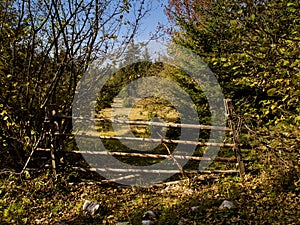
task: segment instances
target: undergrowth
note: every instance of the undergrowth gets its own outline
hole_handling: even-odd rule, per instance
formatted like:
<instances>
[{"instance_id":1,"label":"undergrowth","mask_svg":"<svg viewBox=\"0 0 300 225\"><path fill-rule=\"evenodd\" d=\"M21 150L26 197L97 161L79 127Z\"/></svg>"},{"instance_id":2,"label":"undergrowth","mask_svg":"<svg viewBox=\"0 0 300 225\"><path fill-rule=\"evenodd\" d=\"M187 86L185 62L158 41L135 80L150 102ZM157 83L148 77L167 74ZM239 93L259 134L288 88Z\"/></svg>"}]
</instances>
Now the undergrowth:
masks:
<instances>
[{"instance_id":1,"label":"undergrowth","mask_svg":"<svg viewBox=\"0 0 300 225\"><path fill-rule=\"evenodd\" d=\"M181 218L188 219L186 224L298 224L300 213L299 181L295 179L289 187L281 181L279 177L271 176L267 173L263 172L258 176L247 174L243 180L237 176L226 176L198 175L191 178L187 178L175 184L163 185L144 188L140 187L127 187L114 184L79 183L69 182L67 176L61 176L55 180L50 173L45 172L37 176L28 174L26 179L14 176L2 176L1 183L0 218L2 224L54 224L59 221L63 224L115 224L119 222L129 222L129 224L141 224L141 219L144 212L151 210L157 215L157 224L177 224ZM100 203L100 213L93 217L82 215L82 205L86 199ZM231 200L235 205L232 209L218 209L223 200ZM191 210L193 206L198 206L197 210Z\"/></svg>"}]
</instances>

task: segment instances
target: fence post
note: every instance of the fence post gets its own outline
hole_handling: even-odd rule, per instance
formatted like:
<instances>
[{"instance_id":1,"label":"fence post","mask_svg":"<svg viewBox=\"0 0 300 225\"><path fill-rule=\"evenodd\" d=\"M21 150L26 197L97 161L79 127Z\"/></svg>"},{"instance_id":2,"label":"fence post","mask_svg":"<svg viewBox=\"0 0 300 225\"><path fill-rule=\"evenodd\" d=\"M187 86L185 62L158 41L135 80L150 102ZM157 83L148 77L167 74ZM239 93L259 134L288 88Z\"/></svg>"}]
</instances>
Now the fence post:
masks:
<instances>
[{"instance_id":1,"label":"fence post","mask_svg":"<svg viewBox=\"0 0 300 225\"><path fill-rule=\"evenodd\" d=\"M245 172L245 167L243 161L241 152L240 147L239 133L237 127L239 126L238 121L233 122L235 121L233 120L238 118L234 118L234 110L233 105L231 99L225 99L225 106L228 119L228 123L230 130L231 128L233 142L234 146L233 148L237 162L238 167L240 172L240 175L243 179Z\"/></svg>"},{"instance_id":2,"label":"fence post","mask_svg":"<svg viewBox=\"0 0 300 225\"><path fill-rule=\"evenodd\" d=\"M51 162L54 176L58 175L57 174L57 160L55 156L55 154L57 147L58 142L56 136L56 132L59 132L60 128L60 126L58 122L56 117L58 116L58 109L57 105L53 104L51 105L46 106L46 112L45 123L48 124L48 133L50 141L50 146Z\"/></svg>"}]
</instances>

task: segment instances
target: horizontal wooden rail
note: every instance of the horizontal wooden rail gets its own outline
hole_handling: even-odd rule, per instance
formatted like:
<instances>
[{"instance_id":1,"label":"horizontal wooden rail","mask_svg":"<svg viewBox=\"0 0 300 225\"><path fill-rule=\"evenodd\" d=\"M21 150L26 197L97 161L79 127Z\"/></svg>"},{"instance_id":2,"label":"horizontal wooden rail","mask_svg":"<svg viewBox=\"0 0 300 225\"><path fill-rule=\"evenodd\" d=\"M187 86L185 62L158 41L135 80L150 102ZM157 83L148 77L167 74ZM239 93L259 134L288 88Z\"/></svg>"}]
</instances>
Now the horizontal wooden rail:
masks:
<instances>
[{"instance_id":1,"label":"horizontal wooden rail","mask_svg":"<svg viewBox=\"0 0 300 225\"><path fill-rule=\"evenodd\" d=\"M161 159L173 158L178 159L184 159L196 161L206 161L225 162L229 162L236 163L236 158L229 158L221 157L217 157L213 159L208 157L188 156L176 155L172 155L172 157L169 155L157 154L137 153L114 152L94 151L73 151L69 153L73 153L82 154L101 155L108 155L106 154L113 156L120 156L127 157L125 156L132 157L148 158Z\"/></svg>"},{"instance_id":2,"label":"horizontal wooden rail","mask_svg":"<svg viewBox=\"0 0 300 225\"><path fill-rule=\"evenodd\" d=\"M110 168L90 168L86 169L79 167L73 167L73 169L80 170L86 172L86 171L97 172L109 172L128 173L148 173L163 174L161 173L170 174L175 174L180 173L182 172L178 169L179 170L159 170L139 169L130 169ZM203 171L195 170L184 170L184 173L190 174L201 173L239 173L239 170L207 170Z\"/></svg>"},{"instance_id":3,"label":"horizontal wooden rail","mask_svg":"<svg viewBox=\"0 0 300 225\"><path fill-rule=\"evenodd\" d=\"M100 135L98 136L83 134L67 134L55 133L55 135L60 136L77 136L87 138L92 138L97 139L95 138L110 140L119 140L136 141L145 142L156 143L160 143L179 144L193 145L202 146L206 146L225 147L235 147L235 145L233 144L227 143L223 143L203 142L189 141L181 140L161 139L146 138L126 137L108 136L104 136Z\"/></svg>"},{"instance_id":4,"label":"horizontal wooden rail","mask_svg":"<svg viewBox=\"0 0 300 225\"><path fill-rule=\"evenodd\" d=\"M144 125L155 126L164 127L183 128L197 129L208 130L214 130L231 131L230 127L222 126L200 125L190 124L182 124L166 122L166 123L161 122L143 121L131 121L121 120L102 118L92 118L82 117L62 116L56 116L57 118L64 119L83 120L85 120L97 122L108 122L121 124L140 125Z\"/></svg>"}]
</instances>

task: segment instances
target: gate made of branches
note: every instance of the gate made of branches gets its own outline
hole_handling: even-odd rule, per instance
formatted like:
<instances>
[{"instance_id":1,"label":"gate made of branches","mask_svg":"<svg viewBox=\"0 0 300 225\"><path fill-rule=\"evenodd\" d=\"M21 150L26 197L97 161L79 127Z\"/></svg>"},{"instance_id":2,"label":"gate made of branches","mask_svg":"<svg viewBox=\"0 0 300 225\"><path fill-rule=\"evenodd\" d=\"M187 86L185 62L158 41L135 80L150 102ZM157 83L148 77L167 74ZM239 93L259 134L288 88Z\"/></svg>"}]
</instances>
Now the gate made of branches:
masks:
<instances>
[{"instance_id":1,"label":"gate made of branches","mask_svg":"<svg viewBox=\"0 0 300 225\"><path fill-rule=\"evenodd\" d=\"M227 126L194 125L194 124L169 123L140 121L128 121L112 119L98 118L89 118L65 116L58 114L58 107L55 105L51 105L46 108L46 115L44 125L44 130L43 141L45 147L40 147L36 146L33 150L23 170L24 171L35 150L50 152L52 168L55 176L57 172L59 160L57 158L57 154L63 152L70 154L90 154L99 157L104 154L108 154L113 157L131 157L147 159L173 159L175 163L181 159L185 159L198 162L203 161L208 161L228 163L234 163L235 165L234 169L217 169L202 171L200 173L239 173L241 177L245 174L245 169L240 148L239 131L235 122L233 106L230 99L225 99L225 106L227 118ZM168 150L168 154L137 153L135 152L109 151L105 153L102 151L97 152L93 151L72 150L64 151L64 140L75 135L72 133L68 133L62 132L61 125L64 120L71 120L73 119L85 121L86 120L97 122L114 123L119 124L138 125L153 126L171 128L185 128L205 130L220 130L226 132L226 137L224 141L219 143L201 142L194 142L187 140L180 140L164 138L148 138L109 136L98 135L96 136L92 136L88 134L80 134L81 136L89 138L99 138L102 140L125 140L134 142L138 141L141 142L162 143ZM166 144L196 145L200 147L213 146L229 149L235 155L232 157L216 157L213 159L209 157L198 156L194 156L173 155L169 150ZM138 171L138 169L134 170L127 169L105 168L85 168L84 170L96 171L101 173L101 171L117 171L121 173L123 172L127 174L131 172L156 173L167 173L171 174L182 173L199 173L199 170L191 170L182 168L178 163L178 170L157 170L159 171L144 170ZM126 179L125 175L124 177L120 177L120 179Z\"/></svg>"}]
</instances>

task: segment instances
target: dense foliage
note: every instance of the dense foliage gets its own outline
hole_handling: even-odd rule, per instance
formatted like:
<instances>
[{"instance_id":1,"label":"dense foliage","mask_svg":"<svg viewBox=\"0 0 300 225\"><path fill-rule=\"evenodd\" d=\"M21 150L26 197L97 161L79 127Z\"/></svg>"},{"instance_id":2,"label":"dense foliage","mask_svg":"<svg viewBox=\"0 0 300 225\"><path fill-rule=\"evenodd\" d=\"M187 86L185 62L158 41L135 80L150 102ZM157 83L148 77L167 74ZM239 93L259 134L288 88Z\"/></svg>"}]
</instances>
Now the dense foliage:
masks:
<instances>
[{"instance_id":1,"label":"dense foliage","mask_svg":"<svg viewBox=\"0 0 300 225\"><path fill-rule=\"evenodd\" d=\"M227 95L235 99L245 115L254 118L257 124L275 124L283 121L289 123L297 124L299 120L299 80L300 70L299 51L300 13L298 1L279 0L263 1L223 1L210 1L200 4L196 1L191 1L187 6L179 1L170 1L171 4L169 14L179 29L174 31L173 40L177 43L189 48L202 57L214 72Z\"/></svg>"},{"instance_id":2,"label":"dense foliage","mask_svg":"<svg viewBox=\"0 0 300 225\"><path fill-rule=\"evenodd\" d=\"M226 0L222 1L181 1L171 0L167 11L171 20L178 27L172 31L173 41L192 50L206 62L215 74L223 89L225 95L233 99L236 105L236 109L244 123L245 127L250 132L247 141L255 147L263 150L256 153L261 157L260 165L264 165L266 157L271 157L266 166L279 166L281 171L299 171L299 132L300 94L299 90L300 62L299 56L300 34L300 8L299 1L287 0L241 1Z\"/></svg>"},{"instance_id":3,"label":"dense foliage","mask_svg":"<svg viewBox=\"0 0 300 225\"><path fill-rule=\"evenodd\" d=\"M89 1L79 1L75 0L57 1L15 0L13 1L0 1L0 37L1 43L0 50L1 54L0 61L0 77L1 81L0 112L1 129L0 138L1 142L0 147L1 154L11 157L1 157L1 163L3 167L7 162L21 166L26 155L37 143L43 133L42 124L44 120L46 106L50 104L58 104L60 113L70 115L73 96L77 84L82 74L93 60L100 58L117 44L126 45L133 37L141 19L147 10L147 4L143 1L128 1L124 0L108 1L93 0ZM63 130L70 130L70 123L63 124Z\"/></svg>"}]
</instances>

